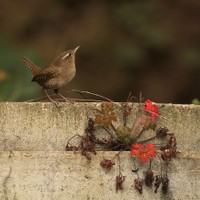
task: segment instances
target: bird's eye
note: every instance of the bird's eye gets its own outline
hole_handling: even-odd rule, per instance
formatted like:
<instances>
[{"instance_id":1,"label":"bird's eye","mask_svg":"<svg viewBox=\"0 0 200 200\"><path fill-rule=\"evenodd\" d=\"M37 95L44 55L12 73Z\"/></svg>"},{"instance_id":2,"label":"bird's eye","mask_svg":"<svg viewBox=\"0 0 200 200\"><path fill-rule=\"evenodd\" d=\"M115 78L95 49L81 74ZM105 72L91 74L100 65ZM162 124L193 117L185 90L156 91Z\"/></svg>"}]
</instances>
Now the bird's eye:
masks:
<instances>
[{"instance_id":1,"label":"bird's eye","mask_svg":"<svg viewBox=\"0 0 200 200\"><path fill-rule=\"evenodd\" d=\"M73 54L69 53L69 57L70 56Z\"/></svg>"}]
</instances>

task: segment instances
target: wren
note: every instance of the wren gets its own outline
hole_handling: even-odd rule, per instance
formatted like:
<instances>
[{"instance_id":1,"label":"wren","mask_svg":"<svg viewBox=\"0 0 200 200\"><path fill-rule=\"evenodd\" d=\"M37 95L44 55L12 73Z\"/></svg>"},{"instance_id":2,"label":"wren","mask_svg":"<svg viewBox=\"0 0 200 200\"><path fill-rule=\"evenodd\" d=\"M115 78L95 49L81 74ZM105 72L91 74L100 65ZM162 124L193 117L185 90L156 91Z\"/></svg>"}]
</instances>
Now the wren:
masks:
<instances>
[{"instance_id":1,"label":"wren","mask_svg":"<svg viewBox=\"0 0 200 200\"><path fill-rule=\"evenodd\" d=\"M22 59L26 66L29 67L32 72L33 76L33 77L32 81L36 81L43 89L44 92L47 96L50 101L57 104L57 101L53 100L49 95L47 92L48 89L53 89L55 93L56 94L68 101L64 96L59 93L59 89L71 81L74 77L76 73L75 58L76 51L77 51L80 46L79 46L74 49L66 51L57 56L53 61L53 62L43 69L42 69L36 65L27 58L26 57L22 57Z\"/></svg>"}]
</instances>

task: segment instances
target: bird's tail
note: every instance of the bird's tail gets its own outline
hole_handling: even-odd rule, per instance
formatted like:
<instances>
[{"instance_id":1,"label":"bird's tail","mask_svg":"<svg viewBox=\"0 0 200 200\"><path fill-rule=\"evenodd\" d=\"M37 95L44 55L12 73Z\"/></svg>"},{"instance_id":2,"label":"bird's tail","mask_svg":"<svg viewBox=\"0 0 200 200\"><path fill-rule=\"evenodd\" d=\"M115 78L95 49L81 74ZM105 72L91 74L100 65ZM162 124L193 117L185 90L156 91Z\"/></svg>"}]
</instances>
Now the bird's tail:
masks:
<instances>
[{"instance_id":1,"label":"bird's tail","mask_svg":"<svg viewBox=\"0 0 200 200\"><path fill-rule=\"evenodd\" d=\"M41 68L36 65L29 60L29 59L24 56L23 55L22 59L24 63L28 68L29 66L29 69L31 69L33 76L37 75L41 70Z\"/></svg>"}]
</instances>

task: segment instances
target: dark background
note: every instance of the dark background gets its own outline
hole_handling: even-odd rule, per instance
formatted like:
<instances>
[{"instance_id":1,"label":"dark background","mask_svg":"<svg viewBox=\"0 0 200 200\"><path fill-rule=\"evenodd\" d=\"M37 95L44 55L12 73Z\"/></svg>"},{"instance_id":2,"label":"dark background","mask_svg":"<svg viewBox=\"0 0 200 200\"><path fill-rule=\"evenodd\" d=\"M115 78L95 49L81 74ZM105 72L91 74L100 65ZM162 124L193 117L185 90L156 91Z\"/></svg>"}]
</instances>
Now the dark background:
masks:
<instances>
[{"instance_id":1,"label":"dark background","mask_svg":"<svg viewBox=\"0 0 200 200\"><path fill-rule=\"evenodd\" d=\"M21 56L25 55L38 65L43 67L50 63L55 56L65 50L81 46L77 53L76 60L77 72L76 76L70 84L63 88L62 93L73 88L97 93L109 97L116 101L125 101L130 91L137 97L141 90L144 97L156 102L191 103L193 99L200 98L200 0L169 0L165 1L157 0L142 0L122 1L112 0L108 1L86 0L35 0L30 1L24 0L7 0L0 3L0 101L22 101L38 97L43 95L41 88L35 83L30 82L32 78L31 73L21 60Z\"/></svg>"}]
</instances>

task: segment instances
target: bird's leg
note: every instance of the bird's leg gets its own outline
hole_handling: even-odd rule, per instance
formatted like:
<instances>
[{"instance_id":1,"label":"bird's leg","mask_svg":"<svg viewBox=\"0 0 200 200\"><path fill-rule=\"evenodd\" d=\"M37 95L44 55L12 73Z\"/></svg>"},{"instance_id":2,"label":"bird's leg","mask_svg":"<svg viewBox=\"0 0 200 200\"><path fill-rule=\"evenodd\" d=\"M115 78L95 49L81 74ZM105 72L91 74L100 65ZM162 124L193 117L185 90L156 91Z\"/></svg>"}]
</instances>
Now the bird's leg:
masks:
<instances>
[{"instance_id":1,"label":"bird's leg","mask_svg":"<svg viewBox=\"0 0 200 200\"><path fill-rule=\"evenodd\" d=\"M61 94L60 94L58 89L54 89L55 94L59 95L59 96L65 100L67 102L73 103L74 102L65 97Z\"/></svg>"},{"instance_id":2,"label":"bird's leg","mask_svg":"<svg viewBox=\"0 0 200 200\"><path fill-rule=\"evenodd\" d=\"M44 92L50 101L56 105L58 108L59 106L59 105L58 101L53 100L49 95L45 89L43 89Z\"/></svg>"},{"instance_id":3,"label":"bird's leg","mask_svg":"<svg viewBox=\"0 0 200 200\"><path fill-rule=\"evenodd\" d=\"M54 89L55 94L59 96L65 100L66 101L70 101L68 99L61 94L60 94L58 89Z\"/></svg>"}]
</instances>

